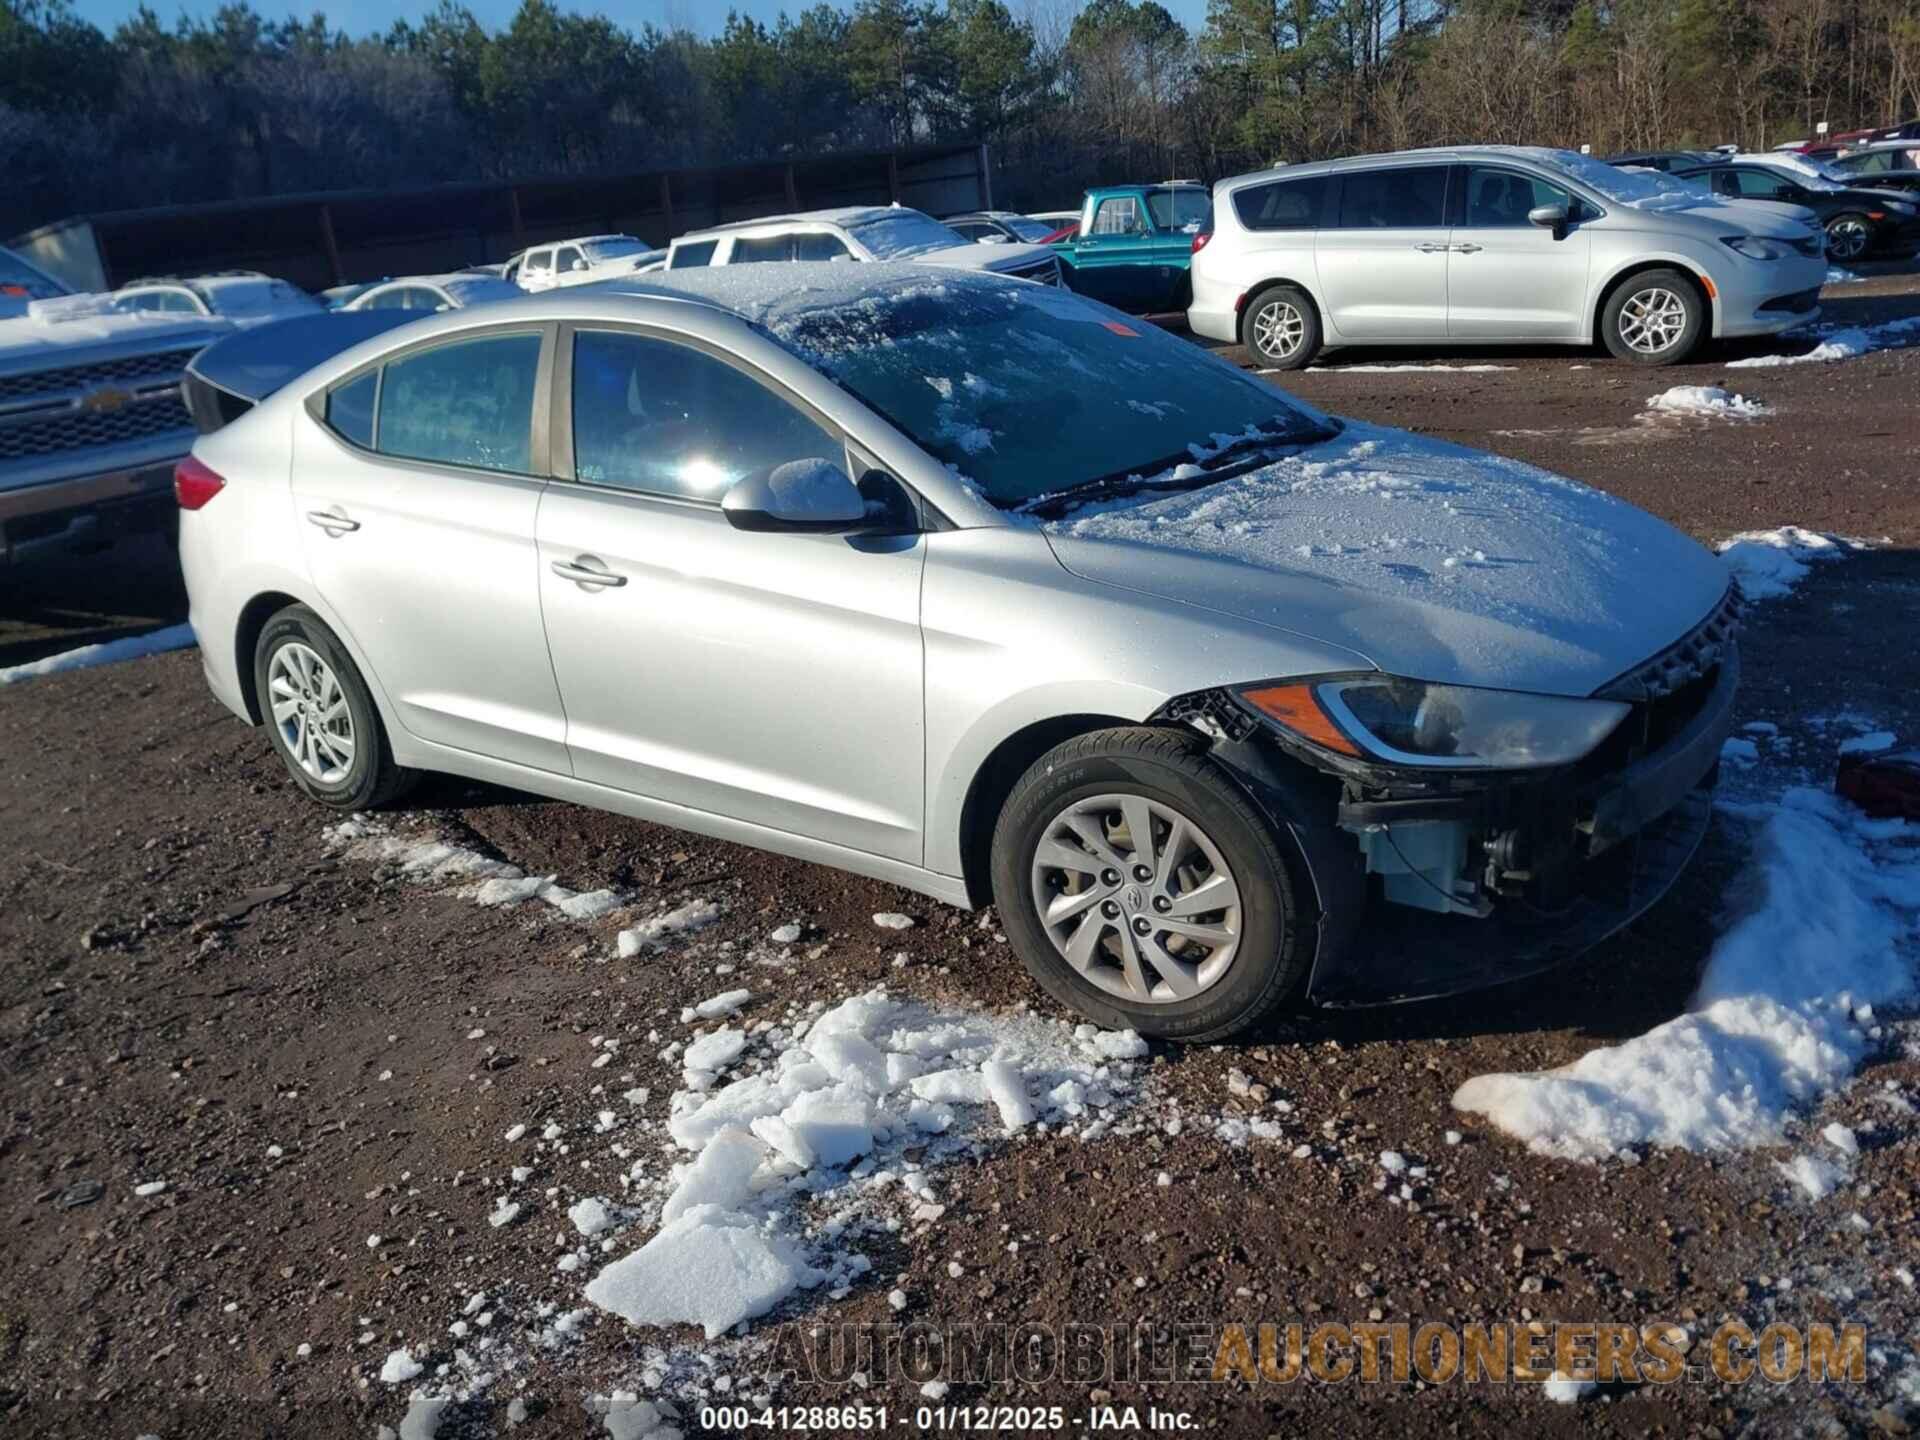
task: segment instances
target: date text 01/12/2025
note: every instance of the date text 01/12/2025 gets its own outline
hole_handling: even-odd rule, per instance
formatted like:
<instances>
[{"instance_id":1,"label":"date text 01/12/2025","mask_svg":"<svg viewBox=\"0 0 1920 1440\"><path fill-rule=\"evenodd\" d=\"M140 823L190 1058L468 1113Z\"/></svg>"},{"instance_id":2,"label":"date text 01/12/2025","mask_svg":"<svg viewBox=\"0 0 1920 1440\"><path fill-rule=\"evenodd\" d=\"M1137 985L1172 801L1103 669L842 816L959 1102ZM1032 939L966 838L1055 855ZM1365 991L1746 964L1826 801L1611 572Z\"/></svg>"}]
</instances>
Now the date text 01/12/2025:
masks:
<instances>
[{"instance_id":1,"label":"date text 01/12/2025","mask_svg":"<svg viewBox=\"0 0 1920 1440\"><path fill-rule=\"evenodd\" d=\"M1078 1428L1094 1432L1156 1431L1171 1432L1192 1429L1195 1422L1188 1412L1126 1406L1097 1406L1069 1417L1064 1406L922 1405L909 1414L895 1414L886 1406L846 1405L764 1407L703 1406L698 1415L702 1430L799 1432L833 1430L883 1431L907 1425L920 1432L997 1432L1030 1433Z\"/></svg>"}]
</instances>

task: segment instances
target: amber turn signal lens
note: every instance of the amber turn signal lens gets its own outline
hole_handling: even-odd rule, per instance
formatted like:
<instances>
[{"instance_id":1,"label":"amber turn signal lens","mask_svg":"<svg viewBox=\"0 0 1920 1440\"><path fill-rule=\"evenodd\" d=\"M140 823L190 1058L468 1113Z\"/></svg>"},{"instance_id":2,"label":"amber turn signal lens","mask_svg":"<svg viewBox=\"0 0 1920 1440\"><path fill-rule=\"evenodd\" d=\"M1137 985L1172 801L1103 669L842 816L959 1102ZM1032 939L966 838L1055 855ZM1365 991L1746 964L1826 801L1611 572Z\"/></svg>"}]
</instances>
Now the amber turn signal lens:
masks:
<instances>
[{"instance_id":1,"label":"amber turn signal lens","mask_svg":"<svg viewBox=\"0 0 1920 1440\"><path fill-rule=\"evenodd\" d=\"M1326 716L1308 683L1258 688L1241 692L1246 700L1288 730L1316 744L1344 755L1361 758L1363 752Z\"/></svg>"}]
</instances>

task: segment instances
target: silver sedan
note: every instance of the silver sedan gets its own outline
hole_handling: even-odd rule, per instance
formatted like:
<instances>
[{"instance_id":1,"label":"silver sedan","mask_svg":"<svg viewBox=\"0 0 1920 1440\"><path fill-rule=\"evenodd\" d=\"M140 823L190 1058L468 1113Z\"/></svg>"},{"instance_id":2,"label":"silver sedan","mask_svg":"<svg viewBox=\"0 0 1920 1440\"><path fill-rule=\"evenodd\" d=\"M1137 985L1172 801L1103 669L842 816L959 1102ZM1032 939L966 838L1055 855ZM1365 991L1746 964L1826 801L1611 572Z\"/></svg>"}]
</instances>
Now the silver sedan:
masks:
<instances>
[{"instance_id":1,"label":"silver sedan","mask_svg":"<svg viewBox=\"0 0 1920 1440\"><path fill-rule=\"evenodd\" d=\"M1103 1022L1191 1040L1234 1034L1285 1002L1360 1004L1460 989L1538 970L1625 923L1665 891L1698 844L1735 681L1734 592L1714 556L1634 507L1525 465L1321 415L1187 342L1068 292L1003 277L879 264L756 266L576 289L420 320L344 350L199 443L180 471L181 550L210 685L236 716L264 727L302 791L339 811L391 803L421 770L454 772L838 866L966 907L994 903L1019 956L1054 997Z\"/></svg>"}]
</instances>

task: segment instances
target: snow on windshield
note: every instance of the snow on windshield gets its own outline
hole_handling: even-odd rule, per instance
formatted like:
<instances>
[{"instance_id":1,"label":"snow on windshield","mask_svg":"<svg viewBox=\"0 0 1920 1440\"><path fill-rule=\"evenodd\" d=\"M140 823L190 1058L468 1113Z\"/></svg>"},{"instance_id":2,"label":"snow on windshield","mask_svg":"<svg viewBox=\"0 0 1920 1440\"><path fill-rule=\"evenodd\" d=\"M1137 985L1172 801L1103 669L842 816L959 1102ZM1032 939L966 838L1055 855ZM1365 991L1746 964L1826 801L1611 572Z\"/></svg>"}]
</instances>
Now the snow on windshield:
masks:
<instances>
[{"instance_id":1,"label":"snow on windshield","mask_svg":"<svg viewBox=\"0 0 1920 1440\"><path fill-rule=\"evenodd\" d=\"M847 226L848 231L877 259L899 259L936 250L966 246L969 242L954 230L916 211L903 210L860 221Z\"/></svg>"},{"instance_id":2,"label":"snow on windshield","mask_svg":"<svg viewBox=\"0 0 1920 1440\"><path fill-rule=\"evenodd\" d=\"M488 276L449 279L442 286L463 307L495 300L516 298L525 293L512 282Z\"/></svg>"},{"instance_id":3,"label":"snow on windshield","mask_svg":"<svg viewBox=\"0 0 1920 1440\"><path fill-rule=\"evenodd\" d=\"M1659 197L1667 193L1662 185L1654 183L1642 172L1624 169L1573 151L1542 148L1522 148L1519 152L1538 163L1558 170L1566 176L1615 201L1629 203Z\"/></svg>"},{"instance_id":4,"label":"snow on windshield","mask_svg":"<svg viewBox=\"0 0 1920 1440\"><path fill-rule=\"evenodd\" d=\"M1794 152L1767 152L1758 154L1736 156L1738 160L1761 165L1774 170L1787 172L1809 188L1824 190L1845 189L1854 182L1850 177L1835 171L1822 162Z\"/></svg>"}]
</instances>

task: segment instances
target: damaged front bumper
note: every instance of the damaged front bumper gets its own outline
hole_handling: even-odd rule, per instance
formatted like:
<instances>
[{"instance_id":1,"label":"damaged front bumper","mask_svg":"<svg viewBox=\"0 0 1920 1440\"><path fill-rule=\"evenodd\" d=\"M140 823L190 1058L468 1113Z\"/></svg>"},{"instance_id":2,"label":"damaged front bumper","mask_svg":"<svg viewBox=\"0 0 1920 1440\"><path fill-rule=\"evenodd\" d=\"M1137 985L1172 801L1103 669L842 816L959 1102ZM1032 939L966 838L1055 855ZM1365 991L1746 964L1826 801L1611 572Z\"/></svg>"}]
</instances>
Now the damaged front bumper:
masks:
<instances>
[{"instance_id":1,"label":"damaged front bumper","mask_svg":"<svg viewBox=\"0 0 1920 1440\"><path fill-rule=\"evenodd\" d=\"M1321 931L1304 998L1323 1007L1383 1004L1444 995L1523 978L1579 955L1639 917L1671 889L1707 835L1723 743L1732 729L1739 656L1731 636L1739 601L1734 594L1692 637L1605 692L1634 702L1634 712L1616 735L1580 764L1544 771L1443 773L1316 758L1321 775L1306 775L1281 752L1304 758L1265 726L1217 736L1213 752L1297 840L1318 895Z\"/></svg>"}]
</instances>

